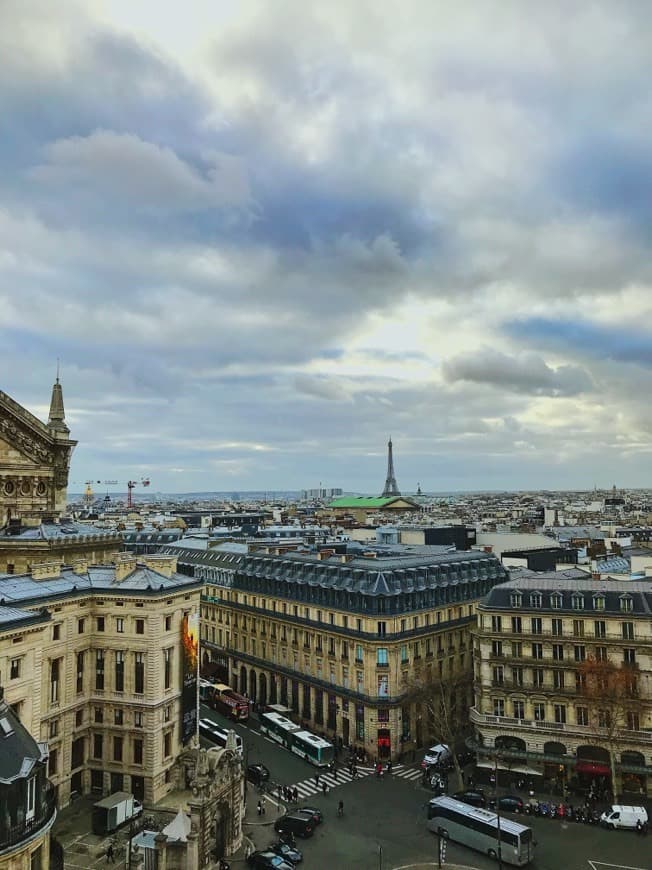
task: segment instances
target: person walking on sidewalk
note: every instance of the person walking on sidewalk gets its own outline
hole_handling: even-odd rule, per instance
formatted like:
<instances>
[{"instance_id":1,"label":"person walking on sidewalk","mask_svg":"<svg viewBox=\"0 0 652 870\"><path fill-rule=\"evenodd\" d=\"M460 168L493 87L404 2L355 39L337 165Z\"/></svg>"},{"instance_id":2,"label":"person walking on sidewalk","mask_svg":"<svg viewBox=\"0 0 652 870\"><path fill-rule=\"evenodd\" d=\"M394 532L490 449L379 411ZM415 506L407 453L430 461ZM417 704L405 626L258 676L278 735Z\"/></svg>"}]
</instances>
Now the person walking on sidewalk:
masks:
<instances>
[{"instance_id":1,"label":"person walking on sidewalk","mask_svg":"<svg viewBox=\"0 0 652 870\"><path fill-rule=\"evenodd\" d=\"M115 862L114 848L113 843L110 843L107 850L107 863L111 863L114 864Z\"/></svg>"}]
</instances>

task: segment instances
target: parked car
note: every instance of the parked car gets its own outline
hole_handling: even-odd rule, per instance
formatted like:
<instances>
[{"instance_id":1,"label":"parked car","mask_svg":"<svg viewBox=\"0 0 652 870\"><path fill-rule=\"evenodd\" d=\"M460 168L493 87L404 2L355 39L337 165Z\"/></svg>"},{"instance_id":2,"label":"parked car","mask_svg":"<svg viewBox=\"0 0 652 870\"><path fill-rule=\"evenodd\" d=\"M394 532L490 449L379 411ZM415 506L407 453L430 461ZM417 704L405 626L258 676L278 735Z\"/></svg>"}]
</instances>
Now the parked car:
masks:
<instances>
[{"instance_id":1,"label":"parked car","mask_svg":"<svg viewBox=\"0 0 652 870\"><path fill-rule=\"evenodd\" d=\"M502 811L518 813L523 812L524 808L524 802L519 796L510 794L506 795L503 795L498 798L498 808ZM494 795L490 800L490 805L492 808L496 808L496 798Z\"/></svg>"},{"instance_id":2,"label":"parked car","mask_svg":"<svg viewBox=\"0 0 652 870\"><path fill-rule=\"evenodd\" d=\"M257 851L248 856L247 861L249 865L257 870L294 870L294 864L286 860L274 852L270 851Z\"/></svg>"},{"instance_id":3,"label":"parked car","mask_svg":"<svg viewBox=\"0 0 652 870\"><path fill-rule=\"evenodd\" d=\"M457 792L452 795L453 798L469 805L477 807L486 807L487 802L484 792L479 789L469 789Z\"/></svg>"},{"instance_id":4,"label":"parked car","mask_svg":"<svg viewBox=\"0 0 652 870\"><path fill-rule=\"evenodd\" d=\"M248 781L257 786L259 786L270 779L270 771L263 763L255 763L247 766L246 771L246 777Z\"/></svg>"},{"instance_id":5,"label":"parked car","mask_svg":"<svg viewBox=\"0 0 652 870\"><path fill-rule=\"evenodd\" d=\"M315 824L312 817L308 814L302 815L292 812L276 820L274 824L274 828L276 832L288 832L304 838L313 836Z\"/></svg>"},{"instance_id":6,"label":"parked car","mask_svg":"<svg viewBox=\"0 0 652 870\"><path fill-rule=\"evenodd\" d=\"M303 854L300 850L280 841L272 844L268 847L268 851L272 851L281 856L281 857L295 865L299 863L303 860Z\"/></svg>"},{"instance_id":7,"label":"parked car","mask_svg":"<svg viewBox=\"0 0 652 870\"><path fill-rule=\"evenodd\" d=\"M304 806L294 810L295 813L304 814L310 814L312 817L316 825L323 823L323 815L321 811L317 808L313 806Z\"/></svg>"},{"instance_id":8,"label":"parked car","mask_svg":"<svg viewBox=\"0 0 652 870\"><path fill-rule=\"evenodd\" d=\"M452 762L452 754L448 746L444 744L436 744L428 749L424 758L421 763L421 767L424 769L435 766L442 768L449 766Z\"/></svg>"}]
</instances>

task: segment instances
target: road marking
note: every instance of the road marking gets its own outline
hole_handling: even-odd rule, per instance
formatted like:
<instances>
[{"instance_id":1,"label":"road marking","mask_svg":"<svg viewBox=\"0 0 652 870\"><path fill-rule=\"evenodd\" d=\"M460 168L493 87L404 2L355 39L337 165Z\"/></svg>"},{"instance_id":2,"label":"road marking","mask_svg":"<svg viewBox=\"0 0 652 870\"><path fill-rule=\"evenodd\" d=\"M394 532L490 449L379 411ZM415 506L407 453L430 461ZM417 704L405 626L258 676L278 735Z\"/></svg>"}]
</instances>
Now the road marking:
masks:
<instances>
[{"instance_id":1,"label":"road marking","mask_svg":"<svg viewBox=\"0 0 652 870\"><path fill-rule=\"evenodd\" d=\"M320 773L318 784L315 778L315 776L289 786L291 788L296 788L302 798L312 797L323 793L322 783L326 783L328 791L335 788L345 785L353 781L352 775L346 770L339 769L335 774L327 773ZM372 774L372 770L359 770L356 779L361 779Z\"/></svg>"},{"instance_id":2,"label":"road marking","mask_svg":"<svg viewBox=\"0 0 652 870\"><path fill-rule=\"evenodd\" d=\"M598 870L602 867L609 868L614 868L614 870L646 870L646 868L639 868L626 865L608 863L600 861L596 861L587 859L589 864L593 870Z\"/></svg>"},{"instance_id":3,"label":"road marking","mask_svg":"<svg viewBox=\"0 0 652 870\"><path fill-rule=\"evenodd\" d=\"M392 774L401 779L414 781L422 779L424 773L420 770L409 769L401 771Z\"/></svg>"}]
</instances>

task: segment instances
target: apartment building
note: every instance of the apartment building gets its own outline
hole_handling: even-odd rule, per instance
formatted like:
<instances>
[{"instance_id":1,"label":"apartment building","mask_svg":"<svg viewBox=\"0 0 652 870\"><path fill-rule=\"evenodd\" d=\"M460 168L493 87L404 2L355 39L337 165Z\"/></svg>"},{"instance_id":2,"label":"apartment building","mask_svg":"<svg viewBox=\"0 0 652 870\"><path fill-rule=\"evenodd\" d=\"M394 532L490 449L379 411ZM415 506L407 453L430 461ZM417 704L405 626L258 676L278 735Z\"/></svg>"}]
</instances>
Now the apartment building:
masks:
<instances>
[{"instance_id":1,"label":"apartment building","mask_svg":"<svg viewBox=\"0 0 652 870\"><path fill-rule=\"evenodd\" d=\"M290 707L311 729L363 748L373 757L389 758L425 743L431 737L417 709L405 700L407 690L414 678L439 680L471 669L470 627L475 624L477 602L507 576L496 557L482 553L445 553L409 555L399 546L395 552L371 552L365 556L336 555L331 552L250 552L241 544L207 551L177 549L179 568L205 580L201 612L201 637L204 665L215 661L222 667L222 678L260 704L279 703Z\"/></svg>"},{"instance_id":2,"label":"apartment building","mask_svg":"<svg viewBox=\"0 0 652 870\"><path fill-rule=\"evenodd\" d=\"M66 806L74 795L92 793L101 795L124 789L149 802L157 801L173 787L173 765L189 735L182 716L195 716L194 698L184 700L182 635L187 615L199 611L201 582L177 573L175 558L150 555L138 559L124 554L115 565L90 566L83 561L62 570L58 564L34 566L29 574L0 577L0 678L8 702L35 739L49 744L48 775L57 792L58 806Z\"/></svg>"},{"instance_id":3,"label":"apartment building","mask_svg":"<svg viewBox=\"0 0 652 870\"><path fill-rule=\"evenodd\" d=\"M494 760L498 751L501 765L507 769L528 770L554 781L578 778L586 784L595 778L608 785L615 770L614 793L651 794L652 766L652 584L646 582L598 580L575 568L561 572L525 576L494 587L478 609L478 624L474 639L475 705L471 712L479 755Z\"/></svg>"}]
</instances>

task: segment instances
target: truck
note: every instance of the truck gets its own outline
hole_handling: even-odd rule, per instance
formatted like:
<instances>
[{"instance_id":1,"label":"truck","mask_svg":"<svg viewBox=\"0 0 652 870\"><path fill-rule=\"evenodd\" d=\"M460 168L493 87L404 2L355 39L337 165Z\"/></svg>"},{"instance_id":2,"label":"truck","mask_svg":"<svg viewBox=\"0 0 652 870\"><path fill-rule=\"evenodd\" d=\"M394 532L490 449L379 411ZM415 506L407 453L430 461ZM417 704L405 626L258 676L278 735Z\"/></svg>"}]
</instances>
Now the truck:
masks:
<instances>
[{"instance_id":1,"label":"truck","mask_svg":"<svg viewBox=\"0 0 652 870\"><path fill-rule=\"evenodd\" d=\"M143 810L142 803L134 799L132 794L125 792L117 792L94 803L92 817L92 832L99 835L110 833L116 830L122 825L139 816Z\"/></svg>"}]
</instances>

